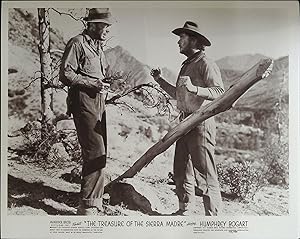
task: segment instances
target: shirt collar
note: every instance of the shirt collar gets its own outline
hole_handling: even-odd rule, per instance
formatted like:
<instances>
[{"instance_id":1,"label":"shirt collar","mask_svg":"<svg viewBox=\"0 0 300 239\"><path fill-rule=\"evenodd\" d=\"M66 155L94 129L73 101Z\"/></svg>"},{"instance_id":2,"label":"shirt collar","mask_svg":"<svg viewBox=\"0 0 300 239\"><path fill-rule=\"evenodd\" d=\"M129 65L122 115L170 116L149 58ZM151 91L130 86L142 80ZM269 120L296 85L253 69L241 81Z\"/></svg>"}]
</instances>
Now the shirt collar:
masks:
<instances>
[{"instance_id":1,"label":"shirt collar","mask_svg":"<svg viewBox=\"0 0 300 239\"><path fill-rule=\"evenodd\" d=\"M87 30L84 30L83 33L82 33L85 39L90 46L96 50L97 49L102 49L102 46L100 41L99 40L95 40L91 38L91 37L87 32Z\"/></svg>"},{"instance_id":2,"label":"shirt collar","mask_svg":"<svg viewBox=\"0 0 300 239\"><path fill-rule=\"evenodd\" d=\"M191 62L195 60L195 59L199 59L203 57L204 55L205 57L205 52L201 50L199 51L198 51L189 57L184 61L182 62L182 66Z\"/></svg>"}]
</instances>

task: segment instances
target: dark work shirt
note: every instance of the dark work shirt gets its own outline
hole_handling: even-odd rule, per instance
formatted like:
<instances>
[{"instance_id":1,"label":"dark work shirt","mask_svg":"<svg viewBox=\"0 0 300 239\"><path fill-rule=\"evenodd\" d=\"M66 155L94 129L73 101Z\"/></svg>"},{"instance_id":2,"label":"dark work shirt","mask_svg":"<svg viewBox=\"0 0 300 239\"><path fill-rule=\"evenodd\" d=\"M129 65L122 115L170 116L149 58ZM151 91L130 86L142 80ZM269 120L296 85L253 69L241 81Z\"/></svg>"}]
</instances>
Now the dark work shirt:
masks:
<instances>
[{"instance_id":1,"label":"dark work shirt","mask_svg":"<svg viewBox=\"0 0 300 239\"><path fill-rule=\"evenodd\" d=\"M177 106L179 110L190 113L193 112L201 107L201 105L206 104L205 100L213 100L220 96L220 95L224 93L224 88L222 80L220 71L218 67L215 62L206 57L205 52L199 51L190 57L182 63L182 67L179 73L176 85L176 92ZM206 97L204 98L197 95L188 91L185 87L180 86L180 76L189 76L193 85L198 86L205 88L206 92L205 93Z\"/></svg>"},{"instance_id":2,"label":"dark work shirt","mask_svg":"<svg viewBox=\"0 0 300 239\"><path fill-rule=\"evenodd\" d=\"M162 79L158 80L159 85L172 97L177 100L177 108L181 111L188 113L192 113L198 109L203 105L209 103L209 101L213 100L217 98L224 93L224 88L222 80L220 71L218 67L215 62L206 57L205 53L203 51L199 51L194 54L188 58L182 63L182 67L179 73L175 87ZM182 84L180 77L187 76L190 78L193 85L198 87L199 90L198 95L194 93L189 92Z\"/></svg>"}]
</instances>

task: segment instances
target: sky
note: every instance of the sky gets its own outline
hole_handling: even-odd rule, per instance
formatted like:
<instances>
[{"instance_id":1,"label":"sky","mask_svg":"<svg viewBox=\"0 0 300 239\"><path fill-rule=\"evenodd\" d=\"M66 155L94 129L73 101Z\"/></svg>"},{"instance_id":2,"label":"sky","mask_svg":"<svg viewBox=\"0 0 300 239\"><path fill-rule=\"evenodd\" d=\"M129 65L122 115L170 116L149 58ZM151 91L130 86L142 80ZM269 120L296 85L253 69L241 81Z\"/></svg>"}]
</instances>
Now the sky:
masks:
<instances>
[{"instance_id":1,"label":"sky","mask_svg":"<svg viewBox=\"0 0 300 239\"><path fill-rule=\"evenodd\" d=\"M206 52L209 57L215 60L228 56L246 54L254 54L258 53L275 59L284 56L289 55L293 47L295 36L295 27L299 20L298 17L297 5L282 4L281 2L260 2L256 3L236 2L229 3L179 2L176 3L172 2L104 2L99 6L89 5L84 7L109 7L117 22L111 29L112 40L108 41L110 46L120 45L127 50L140 61L152 67L167 67L173 71L178 73L181 63L186 57L180 54L177 42L179 37L171 33L175 28L182 27L187 20L193 21L197 22L201 31L212 43L211 47L206 48ZM75 21L67 16L60 16L53 11L50 16L52 27L58 28L61 32L66 40L82 31L83 27L81 23ZM86 9L77 9L73 11L77 17L86 14ZM55 8L61 11L67 11L67 9Z\"/></svg>"}]
</instances>

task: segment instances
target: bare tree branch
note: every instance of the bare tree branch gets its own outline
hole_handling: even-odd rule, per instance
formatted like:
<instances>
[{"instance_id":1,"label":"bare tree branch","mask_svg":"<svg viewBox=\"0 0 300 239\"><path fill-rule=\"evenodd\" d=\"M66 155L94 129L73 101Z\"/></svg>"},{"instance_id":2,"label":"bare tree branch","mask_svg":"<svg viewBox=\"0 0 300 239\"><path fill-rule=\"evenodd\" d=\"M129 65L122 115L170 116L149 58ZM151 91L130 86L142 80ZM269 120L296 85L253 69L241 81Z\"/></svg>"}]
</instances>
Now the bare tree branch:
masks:
<instances>
[{"instance_id":1,"label":"bare tree branch","mask_svg":"<svg viewBox=\"0 0 300 239\"><path fill-rule=\"evenodd\" d=\"M167 94L160 89L159 87L154 84L150 83L146 83L144 84L138 85L123 92L115 95L106 101L106 104L113 104L115 105L120 104L119 99L130 94L131 93L136 93L140 91L142 92L141 94L144 98L142 99L142 103L147 107L152 108L157 108L159 114L162 115L168 113L170 118L171 113L171 109L173 109L173 107ZM120 103L124 105L124 102ZM152 92L155 91L155 93Z\"/></svg>"},{"instance_id":2,"label":"bare tree branch","mask_svg":"<svg viewBox=\"0 0 300 239\"><path fill-rule=\"evenodd\" d=\"M55 52L63 54L65 52L63 50L59 49L52 49L51 48L50 53L55 53Z\"/></svg>"},{"instance_id":3,"label":"bare tree branch","mask_svg":"<svg viewBox=\"0 0 300 239\"><path fill-rule=\"evenodd\" d=\"M38 71L34 72L34 75L31 79L31 80L27 86L23 88L24 90L28 89L31 85L32 84L36 81L36 80L41 79L42 73L41 71ZM40 73L40 76L36 77L37 72L38 73Z\"/></svg>"},{"instance_id":4,"label":"bare tree branch","mask_svg":"<svg viewBox=\"0 0 300 239\"><path fill-rule=\"evenodd\" d=\"M116 102L115 105L120 106L126 106L124 107L128 108L133 112L135 112L134 108L130 105L127 103L123 101L119 101L121 102Z\"/></svg>"},{"instance_id":5,"label":"bare tree branch","mask_svg":"<svg viewBox=\"0 0 300 239\"><path fill-rule=\"evenodd\" d=\"M60 15L66 15L70 17L76 21L80 21L86 28L86 24L84 20L83 21L83 17L77 18L72 15L72 14L65 12L58 11L58 10L54 8L49 8L54 11Z\"/></svg>"}]
</instances>

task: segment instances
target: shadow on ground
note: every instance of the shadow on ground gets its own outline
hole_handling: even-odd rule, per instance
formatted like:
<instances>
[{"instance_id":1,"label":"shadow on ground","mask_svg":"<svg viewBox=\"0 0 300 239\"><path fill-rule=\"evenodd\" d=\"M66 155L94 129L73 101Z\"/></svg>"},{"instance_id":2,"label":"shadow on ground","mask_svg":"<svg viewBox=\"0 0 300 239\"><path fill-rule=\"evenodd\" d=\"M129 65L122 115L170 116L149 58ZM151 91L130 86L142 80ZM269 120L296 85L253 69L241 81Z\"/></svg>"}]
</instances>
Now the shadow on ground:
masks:
<instances>
[{"instance_id":1,"label":"shadow on ground","mask_svg":"<svg viewBox=\"0 0 300 239\"><path fill-rule=\"evenodd\" d=\"M29 206L33 208L40 209L44 210L47 214L52 215L74 215L74 213L70 211L59 210L51 206L44 203L42 199L51 199L59 203L63 203L71 207L78 207L78 201L79 193L69 192L58 190L48 186L43 185L43 183L39 182L29 183L23 180L10 175L8 175L8 208L14 207Z\"/></svg>"},{"instance_id":2,"label":"shadow on ground","mask_svg":"<svg viewBox=\"0 0 300 239\"><path fill-rule=\"evenodd\" d=\"M158 212L153 210L152 207L151 202L144 196L135 190L135 188L131 185L127 183L123 183L117 182L119 183L114 183L109 189L107 192L110 194L110 205L116 205L125 204L128 209L142 212L143 213L149 215L162 215Z\"/></svg>"},{"instance_id":3,"label":"shadow on ground","mask_svg":"<svg viewBox=\"0 0 300 239\"><path fill-rule=\"evenodd\" d=\"M45 203L43 199L51 199L58 203L63 203L70 207L74 208L78 207L78 203L79 193L62 191L45 185L41 182L30 183L18 178L8 174L8 208L27 206L34 208L43 210L50 215L74 215L74 211L59 209ZM163 216L168 214L162 214L152 209L154 207L148 199L137 191L135 189L132 185L125 183L116 183L107 191L110 195L110 205L114 206L117 205L125 205L127 209L138 211L148 215L159 215ZM203 196L203 193L201 189L196 188L196 196ZM233 196L222 192L222 196L225 198L233 198Z\"/></svg>"}]
</instances>

